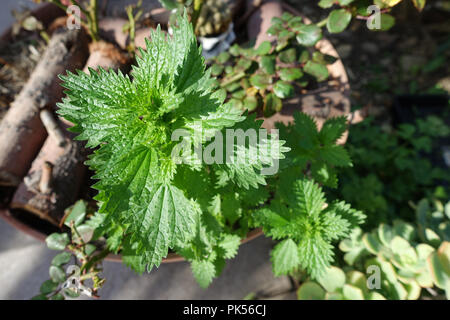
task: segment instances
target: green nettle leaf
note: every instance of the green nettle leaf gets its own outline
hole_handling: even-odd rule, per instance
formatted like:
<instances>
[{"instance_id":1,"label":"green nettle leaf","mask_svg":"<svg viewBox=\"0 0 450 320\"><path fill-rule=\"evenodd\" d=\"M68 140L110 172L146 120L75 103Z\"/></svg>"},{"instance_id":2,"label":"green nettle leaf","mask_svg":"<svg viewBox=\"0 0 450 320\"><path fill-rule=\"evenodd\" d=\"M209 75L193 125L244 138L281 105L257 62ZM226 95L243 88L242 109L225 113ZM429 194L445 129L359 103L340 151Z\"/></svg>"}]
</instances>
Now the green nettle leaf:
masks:
<instances>
[{"instance_id":1,"label":"green nettle leaf","mask_svg":"<svg viewBox=\"0 0 450 320\"><path fill-rule=\"evenodd\" d=\"M309 74L316 78L318 82L326 80L328 78L329 74L327 67L324 65L310 61L309 61L305 64L304 69L304 71Z\"/></svg>"},{"instance_id":2,"label":"green nettle leaf","mask_svg":"<svg viewBox=\"0 0 450 320\"><path fill-rule=\"evenodd\" d=\"M263 227L264 232L276 239L286 239L277 246L272 254L273 267L275 274L289 273L297 267L302 267L314 278L322 277L333 259L333 247L330 243L334 240L345 238L356 225L364 222L364 217L361 212L352 209L343 202L331 204L324 209L325 199L321 188L315 182L304 179L295 181L280 179L280 183L289 185L282 187L287 193L276 194L276 198L269 207L258 211L254 214L255 224ZM282 198L286 205L279 203Z\"/></svg>"},{"instance_id":3,"label":"green nettle leaf","mask_svg":"<svg viewBox=\"0 0 450 320\"><path fill-rule=\"evenodd\" d=\"M338 33L344 31L347 27L350 22L352 17L351 13L347 11L344 9L336 9L331 12L328 17L327 24L327 28L330 33Z\"/></svg>"},{"instance_id":4,"label":"green nettle leaf","mask_svg":"<svg viewBox=\"0 0 450 320\"><path fill-rule=\"evenodd\" d=\"M57 233L53 233L46 238L46 242L49 249L56 250L64 250L65 248L69 243L69 238L67 234L65 233L61 234Z\"/></svg>"},{"instance_id":5,"label":"green nettle leaf","mask_svg":"<svg viewBox=\"0 0 450 320\"><path fill-rule=\"evenodd\" d=\"M298 43L305 46L314 46L322 37L322 32L321 28L315 25L302 25L294 29L296 30L297 34L296 38Z\"/></svg>"},{"instance_id":6,"label":"green nettle leaf","mask_svg":"<svg viewBox=\"0 0 450 320\"><path fill-rule=\"evenodd\" d=\"M273 90L276 95L280 98L282 99L292 97L294 94L294 89L292 85L288 82L284 81L277 81L273 87Z\"/></svg>"},{"instance_id":7,"label":"green nettle leaf","mask_svg":"<svg viewBox=\"0 0 450 320\"><path fill-rule=\"evenodd\" d=\"M271 254L273 266L273 271L276 276L285 275L290 273L294 271L298 266L300 262L298 255L298 248L295 242L291 239L286 239L276 245Z\"/></svg>"},{"instance_id":8,"label":"green nettle leaf","mask_svg":"<svg viewBox=\"0 0 450 320\"><path fill-rule=\"evenodd\" d=\"M98 181L93 187L99 191L95 198L99 203L99 213L104 218L100 227L112 240L107 243L114 251L121 246L125 263L140 272L159 265L163 257L179 242L188 242L193 236L194 218L202 209L203 200L191 194L192 182L180 178L185 167L206 172L217 170L226 174L226 182L247 188L265 183L264 177L257 171L264 164L268 164L274 159L263 154L262 160L252 165L232 163L211 167L199 161L193 147L205 146L219 132L228 128L237 128L247 117L230 103L224 104L227 92L215 89L217 81L210 76L211 70L205 70L205 63L192 28L186 15L177 18L177 25L173 25L173 36L167 36L159 27L151 33L151 41L146 38L146 50L141 49L132 70L132 78L122 73L100 69L86 74L80 71L76 74L68 72L66 76L61 76L67 95L59 105L59 114L75 125L70 129L78 134L77 140L87 140L87 147L96 149L87 162ZM261 123L249 118L244 126L259 130ZM247 69L254 62L243 58L238 68ZM172 142L172 135L181 129L184 137ZM238 55L243 51L234 45L230 50L231 55ZM280 148L274 157L280 157L287 149ZM249 151L250 147L242 146L236 153ZM228 60L229 56L221 55L220 60ZM184 148L178 148L182 140ZM203 189L211 189L206 183ZM285 142L276 141L278 146Z\"/></svg>"},{"instance_id":9,"label":"green nettle leaf","mask_svg":"<svg viewBox=\"0 0 450 320\"><path fill-rule=\"evenodd\" d=\"M344 115L340 117L338 117L327 119L319 133L319 138L323 144L331 144L336 142L344 133L347 129L347 119Z\"/></svg>"},{"instance_id":10,"label":"green nettle leaf","mask_svg":"<svg viewBox=\"0 0 450 320\"><path fill-rule=\"evenodd\" d=\"M237 253L238 249L240 245L241 239L239 236L235 235L228 234L224 236L224 238L220 241L219 245L224 251L224 258L228 258L226 259L233 258Z\"/></svg>"},{"instance_id":11,"label":"green nettle leaf","mask_svg":"<svg viewBox=\"0 0 450 320\"><path fill-rule=\"evenodd\" d=\"M196 260L192 261L191 266L193 274L197 281L200 286L200 287L205 288L211 283L216 274L215 266L213 262L201 260L203 261L199 261Z\"/></svg>"}]
</instances>

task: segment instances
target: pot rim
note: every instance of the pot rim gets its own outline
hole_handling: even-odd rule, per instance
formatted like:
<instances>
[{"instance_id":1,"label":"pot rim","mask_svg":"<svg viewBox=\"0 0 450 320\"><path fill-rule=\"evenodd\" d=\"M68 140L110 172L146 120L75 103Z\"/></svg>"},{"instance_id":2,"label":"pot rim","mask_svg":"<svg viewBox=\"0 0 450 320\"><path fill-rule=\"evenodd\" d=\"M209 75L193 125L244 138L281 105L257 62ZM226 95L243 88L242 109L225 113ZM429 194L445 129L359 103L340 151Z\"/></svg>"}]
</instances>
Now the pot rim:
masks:
<instances>
[{"instance_id":1,"label":"pot rim","mask_svg":"<svg viewBox=\"0 0 450 320\"><path fill-rule=\"evenodd\" d=\"M40 242L44 243L46 238L48 235L28 225L12 215L9 209L2 208L0 211L0 218L16 229L23 232L28 235ZM262 235L263 233L261 228L256 228L248 232L246 237L240 240L242 245ZM163 257L162 263L170 263L177 262L186 261L183 257L175 253L171 252L164 258ZM107 261L118 262L122 262L121 254L110 254L104 259Z\"/></svg>"}]
</instances>

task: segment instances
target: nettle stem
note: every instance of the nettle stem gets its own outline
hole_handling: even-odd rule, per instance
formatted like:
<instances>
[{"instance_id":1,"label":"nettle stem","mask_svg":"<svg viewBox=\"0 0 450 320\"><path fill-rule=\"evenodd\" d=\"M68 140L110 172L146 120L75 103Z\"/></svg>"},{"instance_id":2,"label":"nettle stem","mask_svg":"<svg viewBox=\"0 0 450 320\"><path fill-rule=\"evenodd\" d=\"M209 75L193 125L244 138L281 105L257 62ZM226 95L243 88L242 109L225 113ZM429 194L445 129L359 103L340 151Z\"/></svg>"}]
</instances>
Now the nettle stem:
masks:
<instances>
[{"instance_id":1,"label":"nettle stem","mask_svg":"<svg viewBox=\"0 0 450 320\"><path fill-rule=\"evenodd\" d=\"M328 20L328 17L322 20L315 25L318 27L322 27L326 25Z\"/></svg>"},{"instance_id":2,"label":"nettle stem","mask_svg":"<svg viewBox=\"0 0 450 320\"><path fill-rule=\"evenodd\" d=\"M99 40L98 29L99 31L98 22L98 15L97 11L98 5L97 0L91 0L87 10L83 9L80 5L80 8L82 11L86 16L88 23L88 31L94 43L95 42ZM74 0L71 1L75 2Z\"/></svg>"},{"instance_id":3,"label":"nettle stem","mask_svg":"<svg viewBox=\"0 0 450 320\"><path fill-rule=\"evenodd\" d=\"M194 0L194 11L192 17L192 21L194 31L196 30L197 26L197 22L200 15L203 4L203 0Z\"/></svg>"}]
</instances>

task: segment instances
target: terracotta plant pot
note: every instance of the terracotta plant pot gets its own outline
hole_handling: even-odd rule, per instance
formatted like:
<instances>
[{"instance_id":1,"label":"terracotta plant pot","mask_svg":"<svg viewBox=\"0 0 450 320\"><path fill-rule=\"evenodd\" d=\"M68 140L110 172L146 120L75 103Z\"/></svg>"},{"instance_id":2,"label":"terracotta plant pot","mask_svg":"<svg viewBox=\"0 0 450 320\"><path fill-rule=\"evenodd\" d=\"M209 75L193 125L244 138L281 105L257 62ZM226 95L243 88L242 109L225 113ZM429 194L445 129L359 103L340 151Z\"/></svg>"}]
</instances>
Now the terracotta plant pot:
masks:
<instances>
[{"instance_id":1,"label":"terracotta plant pot","mask_svg":"<svg viewBox=\"0 0 450 320\"><path fill-rule=\"evenodd\" d=\"M314 116L318 121L320 126L326 118L334 116L350 114L350 107L348 78L343 65L336 51L328 40L324 39L317 44L317 48L323 53L331 55L339 59L329 67L331 81L318 92L308 93L299 97L289 100L284 107L281 113L278 113L269 118L265 119L263 126L269 129L274 127L274 122L283 122L285 123L294 121L292 115L295 110L301 110ZM40 241L44 241L48 234L57 231L56 227L46 226L38 229L36 225L23 218L25 213L15 210L10 210L10 208L0 208L0 217L13 226ZM104 38L111 41L113 40L123 49L126 45L127 39L120 33L125 20L107 18L100 22L100 25L103 30ZM65 14L60 10L51 5L46 5L36 9L34 13L48 25L55 19ZM256 21L255 15L262 14L267 15L284 11L289 11L296 15L301 15L293 9L283 4L279 10L266 10L259 8L251 15L249 21ZM253 229L241 243L245 243L254 239L262 234L261 229ZM182 257L174 253L170 253L162 262L165 263L183 261ZM145 29L137 30L137 37L140 41L149 34L149 28ZM7 30L0 38L6 41L11 40L10 31ZM109 255L106 260L117 261L121 261L120 255ZM266 24L259 24L259 34L264 33L267 28ZM163 18L168 17L167 12L159 9L158 16ZM265 15L262 21L266 21L269 18ZM346 136L342 139L341 143L345 143ZM323 107L324 103L328 103L329 107ZM141 42L136 46L141 46Z\"/></svg>"}]
</instances>

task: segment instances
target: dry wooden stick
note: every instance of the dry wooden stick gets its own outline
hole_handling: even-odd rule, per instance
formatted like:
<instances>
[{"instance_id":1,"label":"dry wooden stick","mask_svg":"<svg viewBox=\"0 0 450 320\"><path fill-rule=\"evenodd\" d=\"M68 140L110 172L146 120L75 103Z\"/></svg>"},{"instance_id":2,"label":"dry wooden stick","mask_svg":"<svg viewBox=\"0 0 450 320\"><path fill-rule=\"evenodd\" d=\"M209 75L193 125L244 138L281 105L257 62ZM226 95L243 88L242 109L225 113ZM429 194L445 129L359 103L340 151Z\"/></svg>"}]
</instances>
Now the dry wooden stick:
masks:
<instances>
[{"instance_id":1,"label":"dry wooden stick","mask_svg":"<svg viewBox=\"0 0 450 320\"><path fill-rule=\"evenodd\" d=\"M63 138L65 141L61 144L56 135L50 133L36 159L33 162L30 170L27 175L17 189L10 204L11 208L22 209L29 211L50 222L58 226L64 214L64 209L71 205L78 198L78 194L81 184L83 183L86 169L83 163L87 155L82 142L73 140L73 134L68 131L69 124L58 119L53 119L57 128L51 127L53 130L60 131L64 134Z\"/></svg>"},{"instance_id":2,"label":"dry wooden stick","mask_svg":"<svg viewBox=\"0 0 450 320\"><path fill-rule=\"evenodd\" d=\"M27 172L30 165L45 140L47 134L40 117L40 112L44 107L53 106L62 96L62 89L58 75L64 73L68 70L74 70L83 66L88 54L86 36L83 30L68 30L64 28L55 32L41 60L32 73L27 83L11 105L0 125L0 185L8 185L13 186L18 185Z\"/></svg>"},{"instance_id":3,"label":"dry wooden stick","mask_svg":"<svg viewBox=\"0 0 450 320\"><path fill-rule=\"evenodd\" d=\"M73 125L60 118L55 119L49 110L45 109L40 112L41 119L48 133L48 137L23 182L19 186L10 204L12 208L24 209L33 213L55 225L60 225L64 215L64 210L78 198L79 189L84 180L86 168L83 164L86 154L84 143L72 140L73 136L66 129ZM123 66L127 61L121 50L109 43L103 41L99 41L89 45L91 53L83 69L87 73L89 68L96 69L100 67L107 69L111 68L116 70Z\"/></svg>"},{"instance_id":4,"label":"dry wooden stick","mask_svg":"<svg viewBox=\"0 0 450 320\"><path fill-rule=\"evenodd\" d=\"M53 136L53 137L57 142L59 146L64 146L66 143L65 135L62 129L58 125L57 121L56 120L48 109L45 109L40 112L40 118L49 136Z\"/></svg>"}]
</instances>

